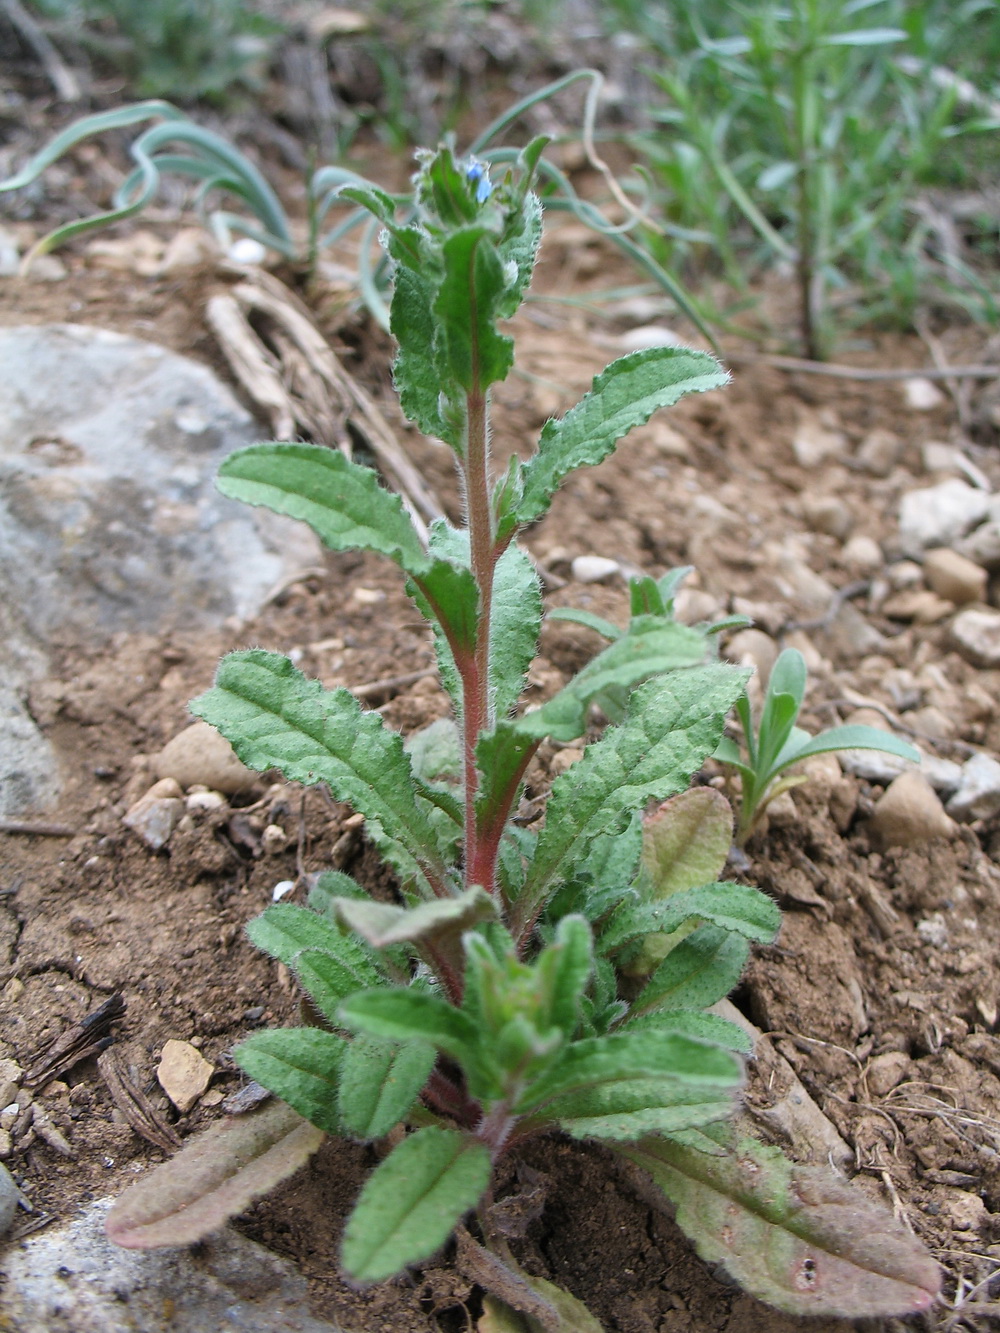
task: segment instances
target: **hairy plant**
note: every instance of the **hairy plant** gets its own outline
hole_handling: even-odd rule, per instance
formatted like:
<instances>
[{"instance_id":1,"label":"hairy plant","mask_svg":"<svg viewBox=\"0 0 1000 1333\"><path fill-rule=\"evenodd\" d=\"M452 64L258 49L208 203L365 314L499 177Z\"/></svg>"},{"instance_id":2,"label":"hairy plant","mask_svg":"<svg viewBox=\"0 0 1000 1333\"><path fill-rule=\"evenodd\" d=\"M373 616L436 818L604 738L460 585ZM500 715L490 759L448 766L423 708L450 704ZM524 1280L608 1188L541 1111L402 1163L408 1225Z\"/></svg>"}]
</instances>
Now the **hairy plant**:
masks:
<instances>
[{"instance_id":1,"label":"hairy plant","mask_svg":"<svg viewBox=\"0 0 1000 1333\"><path fill-rule=\"evenodd\" d=\"M547 512L554 492L571 471L606 459L624 434L685 394L723 387L728 377L711 355L683 348L652 348L614 361L573 409L544 427L533 455L491 472L490 391L512 368L513 341L499 326L517 311L531 276L541 232L541 206L530 188L545 141L535 140L495 186L481 160L457 161L448 147L421 155L413 213L398 221L395 199L371 187L348 186L343 193L378 217L393 266L392 330L398 345L394 378L406 415L453 451L465 504L461 527L436 522L425 546L402 506L370 470L319 446L270 442L234 452L220 470L223 493L306 521L330 548L377 551L400 566L415 605L430 624L454 716L404 740L344 689L325 690L284 657L260 648L229 654L193 711L219 728L249 766L327 788L365 816L367 836L396 876L396 898L379 902L342 871L318 875L307 906L276 903L248 925L251 940L288 966L310 998L309 1025L254 1033L234 1050L238 1064L288 1105L224 1123L128 1191L108 1213L107 1234L126 1247L190 1242L298 1166L323 1133L392 1144L362 1189L344 1230L341 1261L351 1279L377 1282L433 1255L457 1228L460 1251L475 1258L495 1323L511 1305L548 1331L597 1326L575 1297L517 1272L491 1197L495 1168L534 1136L556 1133L604 1142L665 1208L672 1203L701 1251L782 1309L861 1315L927 1309L938 1288L937 1268L901 1226L836 1180L800 1171L774 1150L736 1140L728 1128L750 1043L744 1030L711 1010L736 982L751 942L772 940L780 923L775 903L755 888L718 879L732 830L721 796L687 791L745 686L746 671L717 660L710 630L677 624L655 582L639 580L630 627L549 700L518 711L542 616L538 575L515 537ZM516 817L527 771L543 740L580 741L596 699L617 700L622 714L553 785L540 832Z\"/></svg>"}]
</instances>

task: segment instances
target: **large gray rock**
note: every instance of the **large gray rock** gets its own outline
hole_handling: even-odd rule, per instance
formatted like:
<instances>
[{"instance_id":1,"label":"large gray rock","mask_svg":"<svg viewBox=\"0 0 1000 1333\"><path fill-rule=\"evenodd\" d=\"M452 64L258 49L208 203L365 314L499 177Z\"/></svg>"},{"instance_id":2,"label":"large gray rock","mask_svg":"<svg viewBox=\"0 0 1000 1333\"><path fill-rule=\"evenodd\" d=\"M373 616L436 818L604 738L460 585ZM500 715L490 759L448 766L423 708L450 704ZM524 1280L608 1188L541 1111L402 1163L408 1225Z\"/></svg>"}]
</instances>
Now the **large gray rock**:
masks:
<instances>
[{"instance_id":1,"label":"large gray rock","mask_svg":"<svg viewBox=\"0 0 1000 1333\"><path fill-rule=\"evenodd\" d=\"M0 707L0 814L11 814L49 803L56 793L53 761L32 753L45 745L16 700L28 680L44 674L49 649L58 642L97 648L114 633L215 626L228 617L251 618L278 581L321 560L321 545L304 525L224 499L212 484L221 460L263 433L229 391L207 368L158 346L104 330L74 325L0 328L0 647L0 677L16 699Z\"/></svg>"},{"instance_id":2,"label":"large gray rock","mask_svg":"<svg viewBox=\"0 0 1000 1333\"><path fill-rule=\"evenodd\" d=\"M343 1333L338 1326L312 1316L306 1302L306 1282L288 1262L226 1227L195 1250L185 1248L140 1252L119 1249L107 1240L102 1225L111 1200L100 1200L66 1226L34 1235L5 1254L0 1267L0 1326L22 1333L121 1333L169 1328L191 1333Z\"/></svg>"}]
</instances>

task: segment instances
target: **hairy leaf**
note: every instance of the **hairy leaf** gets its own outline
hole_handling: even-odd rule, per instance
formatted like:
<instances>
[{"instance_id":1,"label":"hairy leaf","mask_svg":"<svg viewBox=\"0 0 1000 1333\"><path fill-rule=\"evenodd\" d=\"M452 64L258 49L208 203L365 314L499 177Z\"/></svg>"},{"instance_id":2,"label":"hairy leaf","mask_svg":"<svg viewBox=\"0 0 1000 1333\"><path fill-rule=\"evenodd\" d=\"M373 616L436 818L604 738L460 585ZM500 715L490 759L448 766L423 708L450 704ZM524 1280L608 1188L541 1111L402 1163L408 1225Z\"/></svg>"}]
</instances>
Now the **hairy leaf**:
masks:
<instances>
[{"instance_id":1,"label":"hairy leaf","mask_svg":"<svg viewBox=\"0 0 1000 1333\"><path fill-rule=\"evenodd\" d=\"M498 243L498 252L505 269L514 268L513 280L508 279L497 306L497 313L500 318L509 318L515 313L522 301L524 292L530 282L542 234L542 209L538 197L527 191L518 219L519 228Z\"/></svg>"},{"instance_id":2,"label":"hairy leaf","mask_svg":"<svg viewBox=\"0 0 1000 1333\"><path fill-rule=\"evenodd\" d=\"M239 1117L228 1117L188 1141L177 1155L149 1172L123 1194L110 1209L104 1226L112 1242L126 1248L144 1249L192 1244L221 1227L226 1221L297 1170L322 1143L326 1134L277 1100Z\"/></svg>"},{"instance_id":3,"label":"hairy leaf","mask_svg":"<svg viewBox=\"0 0 1000 1333\"><path fill-rule=\"evenodd\" d=\"M391 1276L407 1265L427 1257L443 1244L462 1215L475 1206L490 1181L491 1162L488 1148L470 1135L436 1127L426 1127L405 1138L377 1168L367 1182L347 1223L342 1248L342 1262L347 1274L359 1281L378 1281Z\"/></svg>"},{"instance_id":4,"label":"hairy leaf","mask_svg":"<svg viewBox=\"0 0 1000 1333\"><path fill-rule=\"evenodd\" d=\"M319 951L330 958L332 976L341 978L342 995L380 984L381 974L360 945L312 910L287 903L269 905L261 915L248 922L246 929L249 939L259 948L295 970L303 951Z\"/></svg>"},{"instance_id":5,"label":"hairy leaf","mask_svg":"<svg viewBox=\"0 0 1000 1333\"><path fill-rule=\"evenodd\" d=\"M413 989L363 991L352 996L341 1006L340 1019L347 1028L398 1041L418 1040L429 1043L463 1064L474 1064L478 1035L476 1027L467 1014L436 995Z\"/></svg>"},{"instance_id":6,"label":"hairy leaf","mask_svg":"<svg viewBox=\"0 0 1000 1333\"><path fill-rule=\"evenodd\" d=\"M757 888L723 881L676 893L662 901L624 904L612 917L600 941L602 951L611 952L630 940L656 931L671 933L687 921L697 919L719 926L758 942L770 942L780 928L781 914L776 904Z\"/></svg>"},{"instance_id":7,"label":"hairy leaf","mask_svg":"<svg viewBox=\"0 0 1000 1333\"><path fill-rule=\"evenodd\" d=\"M486 1295L484 1299L484 1312L477 1324L477 1333L554 1333L604 1333L602 1326L581 1301L563 1288L545 1279L519 1271L516 1276L552 1308L553 1315L548 1317L545 1325L529 1314L520 1313L496 1297Z\"/></svg>"},{"instance_id":8,"label":"hairy leaf","mask_svg":"<svg viewBox=\"0 0 1000 1333\"><path fill-rule=\"evenodd\" d=\"M594 965L592 932L585 918L581 916L566 916L559 922L553 943L544 950L537 965L544 970L548 983L548 1020L568 1036L572 1036L579 1022L581 997L589 981Z\"/></svg>"},{"instance_id":9,"label":"hairy leaf","mask_svg":"<svg viewBox=\"0 0 1000 1333\"><path fill-rule=\"evenodd\" d=\"M342 1037L316 1028L269 1029L255 1033L236 1046L233 1052L234 1059L247 1074L280 1097L314 1125L333 1135L343 1132L336 1109L340 1069L348 1044Z\"/></svg>"},{"instance_id":10,"label":"hairy leaf","mask_svg":"<svg viewBox=\"0 0 1000 1333\"><path fill-rule=\"evenodd\" d=\"M306 443L268 443L249 446L229 454L220 465L217 484L224 495L256 505L305 521L331 550L367 549L386 555L411 574L425 573L431 562L398 495L384 489L375 470L350 461L338 450Z\"/></svg>"},{"instance_id":11,"label":"hairy leaf","mask_svg":"<svg viewBox=\"0 0 1000 1333\"><path fill-rule=\"evenodd\" d=\"M728 800L713 787L696 787L680 793L666 801L655 813L644 820L640 878L637 887L644 896L663 899L680 890L692 888L716 880L725 865L733 838L733 815Z\"/></svg>"},{"instance_id":12,"label":"hairy leaf","mask_svg":"<svg viewBox=\"0 0 1000 1333\"><path fill-rule=\"evenodd\" d=\"M727 995L737 983L746 963L750 944L742 936L715 925L703 925L678 943L664 959L635 1001L630 1011L630 1017L661 1009L705 1009Z\"/></svg>"},{"instance_id":13,"label":"hairy leaf","mask_svg":"<svg viewBox=\"0 0 1000 1333\"><path fill-rule=\"evenodd\" d=\"M496 917L496 903L483 888L474 886L456 897L427 902L409 910L392 904L343 898L335 903L335 911L346 926L360 935L376 948L458 934L485 920Z\"/></svg>"},{"instance_id":14,"label":"hairy leaf","mask_svg":"<svg viewBox=\"0 0 1000 1333\"><path fill-rule=\"evenodd\" d=\"M326 781L336 799L349 803L366 818L369 836L404 881L417 880L428 898L427 875L443 883L448 874L438 852L433 828L417 803L410 766L400 736L386 728L378 714L364 711L347 690L325 691L317 680L308 680L287 657L257 649L228 654L219 665L215 687L192 702L191 711L218 727L247 766L263 772L276 767L290 780L308 784Z\"/></svg>"},{"instance_id":15,"label":"hairy leaf","mask_svg":"<svg viewBox=\"0 0 1000 1333\"><path fill-rule=\"evenodd\" d=\"M704 662L707 655L707 642L701 632L680 624L666 623L640 632L623 635L594 658L561 690L544 704L520 717L514 725L521 734L539 739L548 736L561 741L571 741L585 733L589 706L607 692L625 690L655 675L684 668L693 668Z\"/></svg>"},{"instance_id":16,"label":"hairy leaf","mask_svg":"<svg viewBox=\"0 0 1000 1333\"><path fill-rule=\"evenodd\" d=\"M671 1102L654 1100L661 1095L681 1101L688 1090L714 1095L717 1100L741 1085L743 1069L730 1053L683 1035L652 1030L614 1032L609 1036L580 1039L567 1046L548 1072L531 1084L517 1104L519 1113L545 1107L547 1116L555 1105L582 1104L590 1097L596 1107L604 1089L618 1089L620 1084L638 1088L644 1080L648 1083L647 1093L655 1099L645 1104L670 1106ZM620 1094L613 1091L607 1095L613 1100Z\"/></svg>"},{"instance_id":17,"label":"hairy leaf","mask_svg":"<svg viewBox=\"0 0 1000 1333\"><path fill-rule=\"evenodd\" d=\"M374 1140L382 1137L406 1116L425 1084L434 1066L436 1055L434 1048L428 1044L414 1041L401 1044L381 1038L359 1036L348 1046L341 1069L338 1090L338 1107L343 1128L347 1133L364 1140Z\"/></svg>"},{"instance_id":18,"label":"hairy leaf","mask_svg":"<svg viewBox=\"0 0 1000 1333\"><path fill-rule=\"evenodd\" d=\"M692 1009L672 1009L662 1008L637 1017L627 1025L627 1031L648 1030L676 1033L714 1044L743 1055L751 1055L753 1048L753 1043L748 1033L740 1026L718 1015Z\"/></svg>"},{"instance_id":19,"label":"hairy leaf","mask_svg":"<svg viewBox=\"0 0 1000 1333\"><path fill-rule=\"evenodd\" d=\"M940 1289L940 1270L916 1239L892 1215L826 1169L794 1165L776 1149L743 1139L722 1155L711 1155L663 1138L652 1138L617 1150L644 1170L676 1209L676 1219L707 1262L721 1263L746 1290L791 1315L827 1315L850 1319L898 1316L929 1310Z\"/></svg>"},{"instance_id":20,"label":"hairy leaf","mask_svg":"<svg viewBox=\"0 0 1000 1333\"><path fill-rule=\"evenodd\" d=\"M746 673L718 663L675 673L642 686L633 694L625 724L607 731L601 741L589 746L583 758L553 784L546 820L524 888L513 910L515 935L530 927L559 878L569 878L587 855L596 836L619 832L633 812L643 808L650 799L662 800L685 788L703 761L719 742L723 719L746 681Z\"/></svg>"},{"instance_id":21,"label":"hairy leaf","mask_svg":"<svg viewBox=\"0 0 1000 1333\"><path fill-rule=\"evenodd\" d=\"M601 462L633 427L643 424L657 409L670 405L689 392L699 392L724 386L730 377L709 354L682 348L659 347L635 352L615 361L594 379L591 391L559 421L548 421L542 432L537 454L524 465L524 492L518 515L520 523L531 523L547 512L552 496L563 479L576 468Z\"/></svg>"},{"instance_id":22,"label":"hairy leaf","mask_svg":"<svg viewBox=\"0 0 1000 1333\"><path fill-rule=\"evenodd\" d=\"M442 409L442 380L437 357L437 322L432 311L437 285L428 272L398 263L395 269L389 328L399 344L393 370L394 380L403 413L427 435L440 439L457 449L461 441L461 427L456 414ZM390 243L390 253L398 259L399 246Z\"/></svg>"},{"instance_id":23,"label":"hairy leaf","mask_svg":"<svg viewBox=\"0 0 1000 1333\"><path fill-rule=\"evenodd\" d=\"M482 393L493 383L505 379L513 360L513 340L497 331L495 324L504 289L503 267L492 238L485 227L473 226L452 233L445 241L442 248L445 271L433 309L439 319L448 372L469 393Z\"/></svg>"}]
</instances>

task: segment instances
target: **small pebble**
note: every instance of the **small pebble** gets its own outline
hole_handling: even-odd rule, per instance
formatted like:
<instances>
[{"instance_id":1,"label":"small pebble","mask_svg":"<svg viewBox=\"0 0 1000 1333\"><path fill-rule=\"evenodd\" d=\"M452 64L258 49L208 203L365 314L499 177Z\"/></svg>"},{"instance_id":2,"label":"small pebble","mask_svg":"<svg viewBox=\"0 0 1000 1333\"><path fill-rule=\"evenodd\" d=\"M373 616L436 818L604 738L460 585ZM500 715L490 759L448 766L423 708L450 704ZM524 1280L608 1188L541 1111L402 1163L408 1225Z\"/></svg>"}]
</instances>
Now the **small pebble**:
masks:
<instances>
[{"instance_id":1,"label":"small pebble","mask_svg":"<svg viewBox=\"0 0 1000 1333\"><path fill-rule=\"evenodd\" d=\"M844 546L839 557L840 564L852 574L858 577L868 577L879 571L885 563L882 550L877 541L866 535L858 534L851 537Z\"/></svg>"},{"instance_id":2,"label":"small pebble","mask_svg":"<svg viewBox=\"0 0 1000 1333\"><path fill-rule=\"evenodd\" d=\"M950 624L949 633L953 645L963 658L974 666L984 669L1000 667L1000 613L991 609L970 608L960 612Z\"/></svg>"},{"instance_id":3,"label":"small pebble","mask_svg":"<svg viewBox=\"0 0 1000 1333\"><path fill-rule=\"evenodd\" d=\"M186 1113L206 1090L213 1072L213 1067L190 1042L173 1039L168 1039L164 1044L161 1059L156 1071L157 1080L170 1100L180 1113Z\"/></svg>"},{"instance_id":4,"label":"small pebble","mask_svg":"<svg viewBox=\"0 0 1000 1333\"><path fill-rule=\"evenodd\" d=\"M810 415L803 419L797 429L792 441L792 447L796 461L803 469L811 470L830 457L841 456L846 452L846 438L839 430L828 427L823 421Z\"/></svg>"},{"instance_id":5,"label":"small pebble","mask_svg":"<svg viewBox=\"0 0 1000 1333\"><path fill-rule=\"evenodd\" d=\"M295 887L295 880L284 880L278 882L272 890L272 902L279 902L294 891Z\"/></svg>"},{"instance_id":6,"label":"small pebble","mask_svg":"<svg viewBox=\"0 0 1000 1333\"><path fill-rule=\"evenodd\" d=\"M924 562L924 576L929 587L940 596L958 605L985 600L988 578L986 569L950 548L942 547L927 551Z\"/></svg>"},{"instance_id":7,"label":"small pebble","mask_svg":"<svg viewBox=\"0 0 1000 1333\"><path fill-rule=\"evenodd\" d=\"M257 240L250 237L241 237L232 243L227 250L227 258L236 264L247 266L257 266L262 264L268 255L267 247Z\"/></svg>"},{"instance_id":8,"label":"small pebble","mask_svg":"<svg viewBox=\"0 0 1000 1333\"><path fill-rule=\"evenodd\" d=\"M960 783L956 792L948 803L947 812L951 817L961 822L971 822L975 820L991 818L1000 811L1000 762L984 753L979 753L970 758L962 767Z\"/></svg>"},{"instance_id":9,"label":"small pebble","mask_svg":"<svg viewBox=\"0 0 1000 1333\"><path fill-rule=\"evenodd\" d=\"M921 625L929 625L938 623L952 613L955 608L954 604L929 589L914 588L898 592L887 598L882 604L880 610L883 615L895 620L908 621Z\"/></svg>"},{"instance_id":10,"label":"small pebble","mask_svg":"<svg viewBox=\"0 0 1000 1333\"><path fill-rule=\"evenodd\" d=\"M619 562L612 559L595 555L583 555L574 558L571 564L571 571L573 580L580 583L589 583L602 581L621 573Z\"/></svg>"},{"instance_id":11,"label":"small pebble","mask_svg":"<svg viewBox=\"0 0 1000 1333\"><path fill-rule=\"evenodd\" d=\"M936 838L953 836L955 827L930 784L918 771L908 771L897 776L876 803L868 827L874 842L882 847L897 846L915 846Z\"/></svg>"},{"instance_id":12,"label":"small pebble","mask_svg":"<svg viewBox=\"0 0 1000 1333\"><path fill-rule=\"evenodd\" d=\"M167 844L177 824L184 812L183 794L177 782L168 777L157 782L137 801L131 806L121 821L131 829L153 850L159 850Z\"/></svg>"},{"instance_id":13,"label":"small pebble","mask_svg":"<svg viewBox=\"0 0 1000 1333\"><path fill-rule=\"evenodd\" d=\"M7 1168L0 1165L0 1236L5 1235L12 1227L21 1197L21 1193Z\"/></svg>"},{"instance_id":14,"label":"small pebble","mask_svg":"<svg viewBox=\"0 0 1000 1333\"><path fill-rule=\"evenodd\" d=\"M924 377L911 377L901 382L906 406L913 410L922 411L929 411L943 404L945 400L943 394L932 381Z\"/></svg>"},{"instance_id":15,"label":"small pebble","mask_svg":"<svg viewBox=\"0 0 1000 1333\"><path fill-rule=\"evenodd\" d=\"M185 799L185 808L188 814L204 813L221 809L227 805L227 799L221 792L208 790L200 790L188 794Z\"/></svg>"},{"instance_id":16,"label":"small pebble","mask_svg":"<svg viewBox=\"0 0 1000 1333\"><path fill-rule=\"evenodd\" d=\"M962 537L987 517L990 499L987 493L959 479L949 479L935 486L908 491L901 497L899 523L900 535L907 547L924 548L950 545Z\"/></svg>"},{"instance_id":17,"label":"small pebble","mask_svg":"<svg viewBox=\"0 0 1000 1333\"><path fill-rule=\"evenodd\" d=\"M873 1097L884 1097L905 1078L911 1064L909 1055L902 1051L888 1051L872 1059L866 1071L866 1078L868 1089Z\"/></svg>"},{"instance_id":18,"label":"small pebble","mask_svg":"<svg viewBox=\"0 0 1000 1333\"><path fill-rule=\"evenodd\" d=\"M902 441L891 431L879 428L871 431L864 438L858 448L856 455L857 462L871 475L886 478L899 460L902 450Z\"/></svg>"},{"instance_id":19,"label":"small pebble","mask_svg":"<svg viewBox=\"0 0 1000 1333\"><path fill-rule=\"evenodd\" d=\"M154 759L154 768L159 778L173 778L182 788L186 789L197 784L213 791L231 795L250 790L258 782L258 775L241 763L227 740L213 727L203 721L198 721L175 736Z\"/></svg>"},{"instance_id":20,"label":"small pebble","mask_svg":"<svg viewBox=\"0 0 1000 1333\"><path fill-rule=\"evenodd\" d=\"M830 495L813 497L807 494L803 498L803 511L805 519L812 530L834 537L842 542L848 537L854 525L854 514L848 505L838 497Z\"/></svg>"},{"instance_id":21,"label":"small pebble","mask_svg":"<svg viewBox=\"0 0 1000 1333\"><path fill-rule=\"evenodd\" d=\"M1000 521L993 518L978 527L955 544L955 549L962 555L989 570L1000 569Z\"/></svg>"},{"instance_id":22,"label":"small pebble","mask_svg":"<svg viewBox=\"0 0 1000 1333\"><path fill-rule=\"evenodd\" d=\"M761 688L766 689L770 674L778 655L778 646L773 639L762 631L754 628L748 628L735 633L725 647L725 656L728 661L745 666L749 665L755 668Z\"/></svg>"}]
</instances>

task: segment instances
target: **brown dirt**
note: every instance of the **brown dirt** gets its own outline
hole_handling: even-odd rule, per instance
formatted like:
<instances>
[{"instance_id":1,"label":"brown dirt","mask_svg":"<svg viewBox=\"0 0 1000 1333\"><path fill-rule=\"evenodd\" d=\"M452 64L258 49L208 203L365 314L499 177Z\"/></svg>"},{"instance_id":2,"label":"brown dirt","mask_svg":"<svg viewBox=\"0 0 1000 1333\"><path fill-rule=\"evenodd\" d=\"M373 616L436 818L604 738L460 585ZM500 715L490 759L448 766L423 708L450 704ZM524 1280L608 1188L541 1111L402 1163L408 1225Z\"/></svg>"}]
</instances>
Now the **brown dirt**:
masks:
<instances>
[{"instance_id":1,"label":"brown dirt","mask_svg":"<svg viewBox=\"0 0 1000 1333\"><path fill-rule=\"evenodd\" d=\"M308 790L266 787L177 832L166 853L152 854L120 821L151 780L149 758L186 724L186 702L208 685L221 652L254 643L293 653L305 672L352 686L429 667L432 649L393 569L369 556L329 556L326 575L294 583L251 625L195 636L182 626L161 638L122 637L94 656L67 645L58 671L34 690L31 710L61 755L67 786L55 818L75 830L68 838L0 836L0 1053L28 1068L50 1040L117 990L129 1003L115 1040L154 1103L184 1137L218 1115L218 1101L242 1082L228 1052L253 1027L293 1020L298 1001L284 971L251 949L241 928L266 905L276 882L336 863L374 883L380 872L364 842L343 835L349 811ZM952 841L878 852L865 826L879 788L844 778L833 798L808 786L794 792L800 819L753 842L748 878L774 893L788 913L777 945L757 951L737 1001L768 1032L854 1152L860 1179L909 1222L948 1271L948 1302L987 1276L1000 1259L1000 1044L997 1027L1000 888L995 826L973 825ZM920 443L958 432L951 402L932 413L906 412L898 385L829 381L767 369L738 370L730 390L689 401L630 439L613 461L572 478L527 543L552 578L548 601L625 619L624 583L573 585L568 564L576 554L602 554L651 573L690 560L700 589L725 609L745 598L776 634L799 618L772 544L802 533L802 561L840 587L849 581L835 539L808 531L804 501L836 494L851 507L855 532L893 543L895 499L921 480ZM631 1195L598 1148L553 1141L534 1146L529 1161L550 1180L546 1211L521 1246L524 1265L571 1288L613 1333L779 1333L846 1328L836 1321L796 1321L769 1310L708 1273L670 1222ZM248 1213L242 1227L297 1262L309 1278L316 1311L369 1333L463 1330L477 1314L477 1291L443 1259L401 1280L358 1292L336 1276L337 1233L374 1153L367 1147L330 1142L307 1170ZM942 628L889 621L858 606L885 641L861 657L836 628L809 632L817 656L805 722L814 731L841 713L846 690L898 709L893 690L909 672L921 701L948 711L952 733L941 754L965 743L1000 751L999 673L975 670L948 649ZM91 1058L34 1094L73 1149L70 1157L15 1124L11 1167L37 1207L66 1218L89 1199L115 1193L162 1154L131 1132ZM223 367L200 313L216 277L206 271L161 282L96 269L75 256L62 282L0 284L0 323L80 320L149 338ZM607 325L540 303L520 317L519 370L498 394L496 456L527 448L543 419L575 398L612 355ZM802 412L828 411L852 444L880 425L903 437L902 461L882 480L833 462L807 473L795 463L789 441ZM170 1036L198 1042L216 1070L210 1093L187 1116L176 1116L153 1080L159 1051ZM543 289L607 285L614 260L570 232L547 243ZM556 689L598 646L589 631L551 623L531 677L536 699ZM390 696L381 711L406 732L444 713L444 696L431 677ZM389 403L385 347L348 329L354 370ZM445 452L408 432L407 447L450 507L456 499ZM923 365L927 351L918 341L883 338L859 355L862 364ZM883 1092L869 1086L871 1060L888 1051L908 1058L898 1086ZM953 360L986 359L974 330L943 330ZM937 912L947 924L948 947L938 947L915 927ZM266 823L280 824L289 838L284 850L265 851L258 836ZM531 774L532 794L545 794L553 746ZM996 484L1000 466L985 444L971 451ZM766 1101L767 1089L751 1085L750 1101Z\"/></svg>"}]
</instances>

